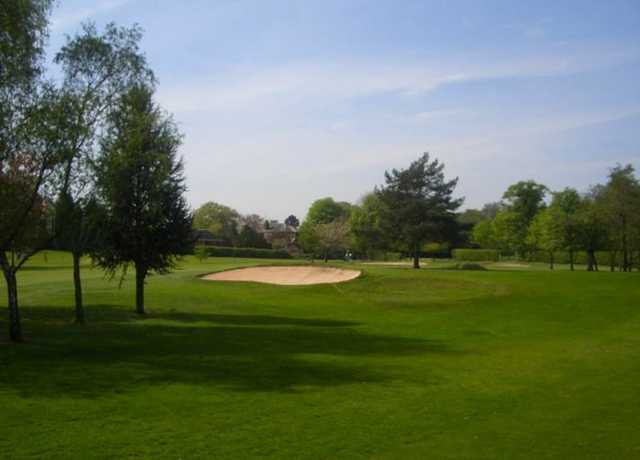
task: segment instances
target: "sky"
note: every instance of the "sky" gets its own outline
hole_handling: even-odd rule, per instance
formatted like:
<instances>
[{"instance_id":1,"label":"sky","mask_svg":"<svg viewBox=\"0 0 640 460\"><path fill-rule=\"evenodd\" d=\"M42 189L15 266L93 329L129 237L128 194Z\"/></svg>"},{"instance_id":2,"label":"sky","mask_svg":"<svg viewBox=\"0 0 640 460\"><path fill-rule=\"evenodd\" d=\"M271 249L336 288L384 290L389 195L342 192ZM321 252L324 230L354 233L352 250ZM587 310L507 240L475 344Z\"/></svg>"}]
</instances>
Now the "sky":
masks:
<instances>
[{"instance_id":1,"label":"sky","mask_svg":"<svg viewBox=\"0 0 640 460\"><path fill-rule=\"evenodd\" d=\"M424 151L444 162L447 177L460 177L456 193L465 198L466 209L499 200L506 187L519 180L533 179L556 191L570 185L581 190L606 180L607 171L617 163L630 163L640 170L640 1L493 1L325 0L321 1L217 0L59 0L51 19L50 51L51 55L88 20L102 27L110 21L123 25L141 24L145 34L141 45L159 81L156 100L173 115L185 137L180 153L184 157L189 201L194 208L207 201L217 201L241 211L281 220L293 213L302 219L312 201L329 195L340 201L356 202L367 192L384 182L384 170L406 167Z\"/></svg>"}]
</instances>

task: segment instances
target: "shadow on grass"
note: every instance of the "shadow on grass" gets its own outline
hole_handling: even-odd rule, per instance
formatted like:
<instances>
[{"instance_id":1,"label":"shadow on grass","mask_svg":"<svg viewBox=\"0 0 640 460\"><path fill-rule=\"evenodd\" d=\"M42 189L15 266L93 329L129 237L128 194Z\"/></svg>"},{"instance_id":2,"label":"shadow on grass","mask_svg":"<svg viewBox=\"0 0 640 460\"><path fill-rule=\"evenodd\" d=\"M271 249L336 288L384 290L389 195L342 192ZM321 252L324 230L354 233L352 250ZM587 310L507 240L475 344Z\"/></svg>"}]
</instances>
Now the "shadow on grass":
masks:
<instances>
[{"instance_id":1,"label":"shadow on grass","mask_svg":"<svg viewBox=\"0 0 640 460\"><path fill-rule=\"evenodd\" d=\"M151 385L180 384L222 387L240 391L272 391L289 392L318 387L383 381L394 377L388 366L379 368L365 362L365 358L372 356L395 357L428 353L457 353L439 341L371 334L358 330L355 323L322 319L309 319L254 315L240 315L156 313L145 319L138 319L121 308L103 306L91 308L95 320L85 326L74 325L61 320L69 317L69 309L29 307L28 333L34 338L25 345L0 344L0 389L11 390L28 397L73 397L94 398L107 393L117 393L140 390Z\"/></svg>"}]
</instances>

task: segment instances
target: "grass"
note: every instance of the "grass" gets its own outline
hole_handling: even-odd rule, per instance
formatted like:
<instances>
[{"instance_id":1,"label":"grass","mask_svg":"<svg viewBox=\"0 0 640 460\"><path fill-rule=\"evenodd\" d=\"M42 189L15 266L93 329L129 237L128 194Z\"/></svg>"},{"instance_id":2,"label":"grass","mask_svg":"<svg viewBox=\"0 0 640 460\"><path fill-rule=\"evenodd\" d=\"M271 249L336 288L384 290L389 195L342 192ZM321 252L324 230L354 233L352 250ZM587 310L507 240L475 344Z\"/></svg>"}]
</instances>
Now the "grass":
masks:
<instances>
[{"instance_id":1,"label":"grass","mask_svg":"<svg viewBox=\"0 0 640 460\"><path fill-rule=\"evenodd\" d=\"M198 280L198 274L239 266L264 265L264 260L210 259L203 263L190 258L173 274L151 278L147 288L147 317L140 319L133 314L133 282L128 278L119 290L117 280L107 281L99 270L83 270L89 324L73 325L70 259L65 254L49 253L46 260L41 256L18 276L27 344L17 345L6 343L6 319L0 323L0 457L10 459L167 458L171 459L224 458L436 458L440 459L493 458L623 459L640 458L640 281L638 273L596 273L498 268L482 271L428 269L417 271L405 268L365 265L363 275L355 281L336 285L288 287L241 283L220 283Z\"/></svg>"}]
</instances>

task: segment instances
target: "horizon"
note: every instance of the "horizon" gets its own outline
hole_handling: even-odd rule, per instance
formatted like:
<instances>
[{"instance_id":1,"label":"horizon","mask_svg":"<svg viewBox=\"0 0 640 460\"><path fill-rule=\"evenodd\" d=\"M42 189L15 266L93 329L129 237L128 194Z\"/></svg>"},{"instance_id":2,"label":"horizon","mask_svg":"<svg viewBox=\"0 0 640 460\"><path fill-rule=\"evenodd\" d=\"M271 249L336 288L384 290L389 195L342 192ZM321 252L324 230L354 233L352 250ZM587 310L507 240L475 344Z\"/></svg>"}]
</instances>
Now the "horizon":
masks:
<instances>
[{"instance_id":1,"label":"horizon","mask_svg":"<svg viewBox=\"0 0 640 460\"><path fill-rule=\"evenodd\" d=\"M111 20L122 26L141 25L145 33L141 46L159 81L157 99L164 109L173 114L186 138L180 152L184 158L189 202L194 208L209 200L219 202L246 214L254 213L281 221L291 213L303 219L312 201L329 195L338 201L354 202L383 181L384 170L406 167L425 151L446 164L446 177L460 177L457 194L466 198L463 208L479 208L485 203L499 200L509 184L530 178L557 190L569 185L581 191L605 180L608 170L617 163L639 166L637 135L640 124L640 5L632 1L517 4L493 1L490 9L468 0L449 7L436 2L381 2L371 5L361 2L324 2L320 5L284 2L192 2L190 8L171 2L109 0L86 2L60 1L52 13L48 59L63 45L65 34L75 35L83 21L94 21L101 30Z\"/></svg>"}]
</instances>

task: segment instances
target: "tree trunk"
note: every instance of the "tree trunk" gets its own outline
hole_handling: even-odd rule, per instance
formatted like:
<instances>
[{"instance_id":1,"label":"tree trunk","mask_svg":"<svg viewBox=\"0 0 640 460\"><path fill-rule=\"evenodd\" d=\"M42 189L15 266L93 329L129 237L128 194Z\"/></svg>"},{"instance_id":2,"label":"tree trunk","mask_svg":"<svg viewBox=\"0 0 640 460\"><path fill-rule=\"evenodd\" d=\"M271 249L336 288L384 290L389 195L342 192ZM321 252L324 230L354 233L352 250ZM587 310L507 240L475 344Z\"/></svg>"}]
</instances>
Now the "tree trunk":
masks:
<instances>
[{"instance_id":1,"label":"tree trunk","mask_svg":"<svg viewBox=\"0 0 640 460\"><path fill-rule=\"evenodd\" d=\"M610 251L610 271L613 272L615 271L615 263L616 261L617 251Z\"/></svg>"},{"instance_id":2,"label":"tree trunk","mask_svg":"<svg viewBox=\"0 0 640 460\"><path fill-rule=\"evenodd\" d=\"M80 264L81 254L77 253L73 253L73 277L74 281L75 301L75 321L80 324L85 324L85 314L83 305L82 290L81 280L80 273Z\"/></svg>"},{"instance_id":3,"label":"tree trunk","mask_svg":"<svg viewBox=\"0 0 640 460\"><path fill-rule=\"evenodd\" d=\"M573 271L574 271L574 253L573 249L570 249L569 252L570 270Z\"/></svg>"},{"instance_id":4,"label":"tree trunk","mask_svg":"<svg viewBox=\"0 0 640 460\"><path fill-rule=\"evenodd\" d=\"M413 268L415 269L419 269L420 267L420 263L419 258L420 254L418 249L417 248L414 252L413 257Z\"/></svg>"},{"instance_id":5,"label":"tree trunk","mask_svg":"<svg viewBox=\"0 0 640 460\"><path fill-rule=\"evenodd\" d=\"M550 267L549 265L550 270L554 270L554 254L551 252L549 255L549 259Z\"/></svg>"},{"instance_id":6,"label":"tree trunk","mask_svg":"<svg viewBox=\"0 0 640 460\"><path fill-rule=\"evenodd\" d=\"M145 315L144 296L144 289L146 273L146 269L136 264L136 313L140 315Z\"/></svg>"},{"instance_id":7,"label":"tree trunk","mask_svg":"<svg viewBox=\"0 0 640 460\"><path fill-rule=\"evenodd\" d=\"M329 258L329 251L327 250L325 250L324 255L324 262L327 263Z\"/></svg>"},{"instance_id":8,"label":"tree trunk","mask_svg":"<svg viewBox=\"0 0 640 460\"><path fill-rule=\"evenodd\" d=\"M595 254L593 249L589 249L588 251L587 249L587 271L594 271L595 267Z\"/></svg>"},{"instance_id":9,"label":"tree trunk","mask_svg":"<svg viewBox=\"0 0 640 460\"><path fill-rule=\"evenodd\" d=\"M9 318L9 330L10 340L14 342L22 342L23 340L19 307L18 302L18 294L16 272L10 268L3 268L3 270L7 286Z\"/></svg>"}]
</instances>

